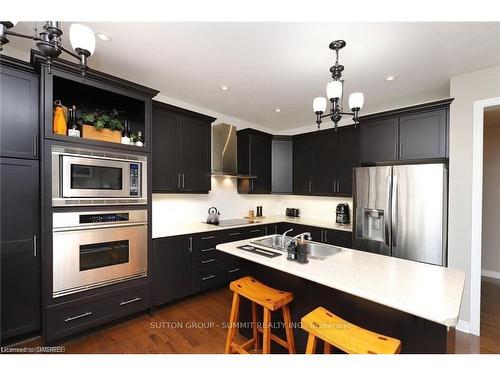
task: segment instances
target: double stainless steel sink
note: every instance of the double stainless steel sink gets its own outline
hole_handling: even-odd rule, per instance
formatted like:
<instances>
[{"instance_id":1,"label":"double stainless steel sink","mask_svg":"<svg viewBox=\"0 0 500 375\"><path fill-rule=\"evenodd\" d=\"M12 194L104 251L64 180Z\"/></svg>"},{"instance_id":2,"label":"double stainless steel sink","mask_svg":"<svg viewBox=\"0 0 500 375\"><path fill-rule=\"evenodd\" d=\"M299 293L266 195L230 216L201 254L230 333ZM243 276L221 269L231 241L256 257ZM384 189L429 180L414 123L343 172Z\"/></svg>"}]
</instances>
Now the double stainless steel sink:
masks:
<instances>
[{"instance_id":1,"label":"double stainless steel sink","mask_svg":"<svg viewBox=\"0 0 500 375\"><path fill-rule=\"evenodd\" d=\"M306 248L308 253L308 257L312 259L317 259L321 260L325 259L342 251L343 250L335 246L330 245L307 240L306 241ZM293 241L292 237L275 234L275 235L268 236L260 239L250 241L251 243L286 252L287 250L287 246Z\"/></svg>"}]
</instances>

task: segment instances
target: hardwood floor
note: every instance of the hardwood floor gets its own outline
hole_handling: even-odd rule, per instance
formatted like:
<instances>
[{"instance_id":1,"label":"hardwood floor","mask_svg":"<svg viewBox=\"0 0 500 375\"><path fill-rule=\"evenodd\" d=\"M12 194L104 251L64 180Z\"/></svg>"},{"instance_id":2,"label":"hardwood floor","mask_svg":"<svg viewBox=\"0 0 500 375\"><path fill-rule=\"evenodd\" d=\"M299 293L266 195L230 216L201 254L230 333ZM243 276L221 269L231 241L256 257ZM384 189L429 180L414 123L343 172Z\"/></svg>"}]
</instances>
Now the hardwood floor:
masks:
<instances>
[{"instance_id":1,"label":"hardwood floor","mask_svg":"<svg viewBox=\"0 0 500 375\"><path fill-rule=\"evenodd\" d=\"M500 354L500 280L483 277L481 285L481 336L472 335L457 331L451 332L448 337L448 353L464 354L473 353L496 354Z\"/></svg>"},{"instance_id":2,"label":"hardwood floor","mask_svg":"<svg viewBox=\"0 0 500 375\"><path fill-rule=\"evenodd\" d=\"M210 354L223 353L227 331L225 324L229 317L232 295L228 288L221 288L158 308L153 317L145 314L121 322L100 327L95 331L64 343L66 353L120 354L147 353L177 353ZM483 279L482 288L481 338L451 329L448 336L448 353L500 353L500 280ZM19 346L40 346L40 339L20 344ZM237 342L242 343L246 340L242 337L237 337Z\"/></svg>"}]
</instances>

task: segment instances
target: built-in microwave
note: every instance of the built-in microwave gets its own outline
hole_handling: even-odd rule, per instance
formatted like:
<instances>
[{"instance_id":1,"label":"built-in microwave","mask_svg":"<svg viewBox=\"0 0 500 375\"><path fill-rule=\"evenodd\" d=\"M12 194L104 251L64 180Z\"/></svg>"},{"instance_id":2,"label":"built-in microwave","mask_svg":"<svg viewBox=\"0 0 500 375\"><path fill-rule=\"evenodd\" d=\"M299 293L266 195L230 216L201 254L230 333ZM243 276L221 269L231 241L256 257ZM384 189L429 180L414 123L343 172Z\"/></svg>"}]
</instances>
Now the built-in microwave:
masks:
<instances>
[{"instance_id":1,"label":"built-in microwave","mask_svg":"<svg viewBox=\"0 0 500 375\"><path fill-rule=\"evenodd\" d=\"M87 149L59 146L53 145L52 150L52 206L108 205L125 204L147 204L147 158L143 156Z\"/></svg>"}]
</instances>

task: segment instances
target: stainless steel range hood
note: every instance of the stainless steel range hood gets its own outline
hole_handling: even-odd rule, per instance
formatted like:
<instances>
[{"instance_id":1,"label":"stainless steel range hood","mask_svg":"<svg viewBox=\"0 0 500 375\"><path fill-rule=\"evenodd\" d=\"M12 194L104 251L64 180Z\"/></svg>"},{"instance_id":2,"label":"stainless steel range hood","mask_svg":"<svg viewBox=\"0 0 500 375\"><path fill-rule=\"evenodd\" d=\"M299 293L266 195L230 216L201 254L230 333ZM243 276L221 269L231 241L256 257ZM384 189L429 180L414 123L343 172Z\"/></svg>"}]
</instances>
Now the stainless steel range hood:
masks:
<instances>
[{"instance_id":1,"label":"stainless steel range hood","mask_svg":"<svg viewBox=\"0 0 500 375\"><path fill-rule=\"evenodd\" d=\"M217 124L212 127L212 176L239 178L255 178L258 176L238 175L237 170L237 150L236 127L226 124Z\"/></svg>"}]
</instances>

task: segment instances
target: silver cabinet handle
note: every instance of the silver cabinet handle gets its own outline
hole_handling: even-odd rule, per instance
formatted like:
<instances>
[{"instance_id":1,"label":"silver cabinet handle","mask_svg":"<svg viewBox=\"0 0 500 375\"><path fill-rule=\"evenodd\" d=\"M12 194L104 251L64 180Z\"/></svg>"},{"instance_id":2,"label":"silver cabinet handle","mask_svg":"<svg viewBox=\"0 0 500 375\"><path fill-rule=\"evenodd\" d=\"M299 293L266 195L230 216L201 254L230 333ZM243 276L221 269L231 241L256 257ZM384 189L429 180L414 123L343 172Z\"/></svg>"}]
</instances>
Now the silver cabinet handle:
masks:
<instances>
[{"instance_id":1,"label":"silver cabinet handle","mask_svg":"<svg viewBox=\"0 0 500 375\"><path fill-rule=\"evenodd\" d=\"M185 188L185 175L186 174L182 173L182 188Z\"/></svg>"},{"instance_id":2,"label":"silver cabinet handle","mask_svg":"<svg viewBox=\"0 0 500 375\"><path fill-rule=\"evenodd\" d=\"M239 271L241 269L239 268L236 268L232 269L227 272L232 273Z\"/></svg>"},{"instance_id":3,"label":"silver cabinet handle","mask_svg":"<svg viewBox=\"0 0 500 375\"><path fill-rule=\"evenodd\" d=\"M207 277L202 277L202 281L205 281L210 279L215 278L215 275L211 274L213 275L205 276Z\"/></svg>"},{"instance_id":4,"label":"silver cabinet handle","mask_svg":"<svg viewBox=\"0 0 500 375\"><path fill-rule=\"evenodd\" d=\"M327 230L324 230L324 241L326 244L327 240Z\"/></svg>"},{"instance_id":5,"label":"silver cabinet handle","mask_svg":"<svg viewBox=\"0 0 500 375\"><path fill-rule=\"evenodd\" d=\"M34 136L33 137L33 155L36 159L38 156L38 136L36 135Z\"/></svg>"},{"instance_id":6,"label":"silver cabinet handle","mask_svg":"<svg viewBox=\"0 0 500 375\"><path fill-rule=\"evenodd\" d=\"M83 318L87 316L89 316L93 314L92 312L86 312L84 313L76 316L70 317L68 317L63 321L68 322L78 319Z\"/></svg>"},{"instance_id":7,"label":"silver cabinet handle","mask_svg":"<svg viewBox=\"0 0 500 375\"><path fill-rule=\"evenodd\" d=\"M211 263L216 261L216 259L212 258L207 260L202 260L202 262L200 263L204 264Z\"/></svg>"},{"instance_id":8,"label":"silver cabinet handle","mask_svg":"<svg viewBox=\"0 0 500 375\"><path fill-rule=\"evenodd\" d=\"M126 305L134 302L140 301L142 299L139 297L138 297L125 301L120 302L120 306Z\"/></svg>"},{"instance_id":9,"label":"silver cabinet handle","mask_svg":"<svg viewBox=\"0 0 500 375\"><path fill-rule=\"evenodd\" d=\"M239 232L235 232L233 233L229 233L228 236L233 236L242 234Z\"/></svg>"},{"instance_id":10,"label":"silver cabinet handle","mask_svg":"<svg viewBox=\"0 0 500 375\"><path fill-rule=\"evenodd\" d=\"M391 200L392 205L391 210L391 214L392 218L391 219L392 223L391 232L392 248L397 247L398 218L398 176L394 174L393 175L392 195Z\"/></svg>"},{"instance_id":11,"label":"silver cabinet handle","mask_svg":"<svg viewBox=\"0 0 500 375\"><path fill-rule=\"evenodd\" d=\"M189 250L191 254L192 252L192 237L189 237Z\"/></svg>"},{"instance_id":12,"label":"silver cabinet handle","mask_svg":"<svg viewBox=\"0 0 500 375\"><path fill-rule=\"evenodd\" d=\"M396 139L396 142L394 144L394 159L397 160L398 158L398 144Z\"/></svg>"},{"instance_id":13,"label":"silver cabinet handle","mask_svg":"<svg viewBox=\"0 0 500 375\"><path fill-rule=\"evenodd\" d=\"M37 235L35 235L37 234L33 235L33 256L36 257L37 255Z\"/></svg>"},{"instance_id":14,"label":"silver cabinet handle","mask_svg":"<svg viewBox=\"0 0 500 375\"><path fill-rule=\"evenodd\" d=\"M254 233L259 232L263 229L253 229L255 230L250 230L251 233Z\"/></svg>"},{"instance_id":15,"label":"silver cabinet handle","mask_svg":"<svg viewBox=\"0 0 500 375\"><path fill-rule=\"evenodd\" d=\"M312 192L312 181L309 181L309 192Z\"/></svg>"},{"instance_id":16,"label":"silver cabinet handle","mask_svg":"<svg viewBox=\"0 0 500 375\"><path fill-rule=\"evenodd\" d=\"M208 248L206 249L202 249L201 252L206 252L213 251L216 249L214 248Z\"/></svg>"},{"instance_id":17,"label":"silver cabinet handle","mask_svg":"<svg viewBox=\"0 0 500 375\"><path fill-rule=\"evenodd\" d=\"M206 240L213 239L216 237L214 236L205 236L207 237L202 237L202 240Z\"/></svg>"},{"instance_id":18,"label":"silver cabinet handle","mask_svg":"<svg viewBox=\"0 0 500 375\"><path fill-rule=\"evenodd\" d=\"M180 173L178 173L177 180L177 185L179 189L181 187L180 178Z\"/></svg>"}]
</instances>

